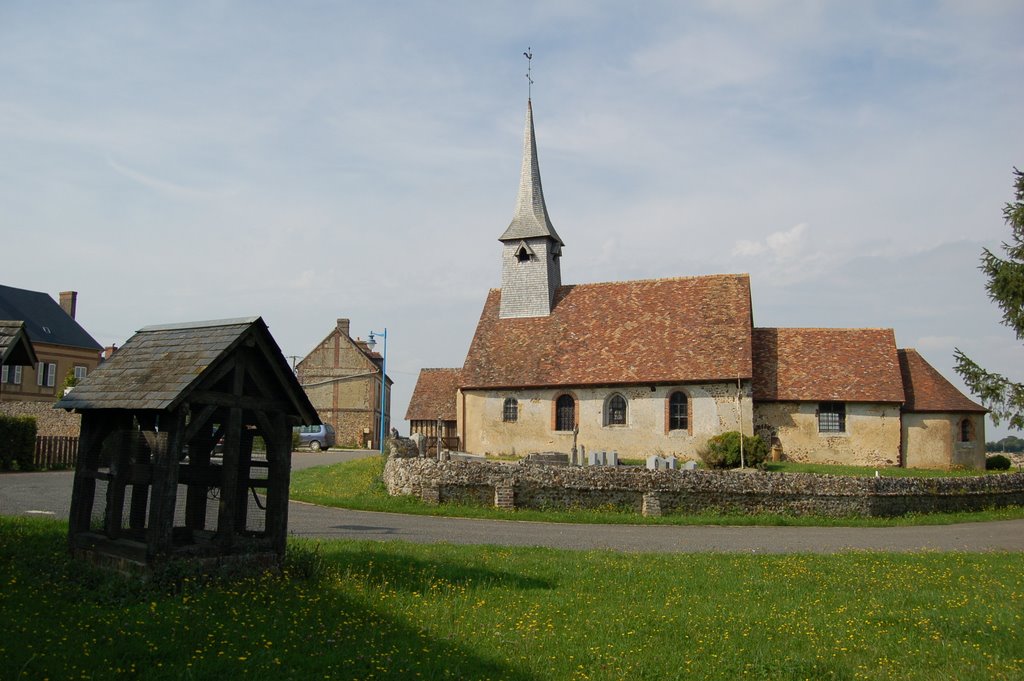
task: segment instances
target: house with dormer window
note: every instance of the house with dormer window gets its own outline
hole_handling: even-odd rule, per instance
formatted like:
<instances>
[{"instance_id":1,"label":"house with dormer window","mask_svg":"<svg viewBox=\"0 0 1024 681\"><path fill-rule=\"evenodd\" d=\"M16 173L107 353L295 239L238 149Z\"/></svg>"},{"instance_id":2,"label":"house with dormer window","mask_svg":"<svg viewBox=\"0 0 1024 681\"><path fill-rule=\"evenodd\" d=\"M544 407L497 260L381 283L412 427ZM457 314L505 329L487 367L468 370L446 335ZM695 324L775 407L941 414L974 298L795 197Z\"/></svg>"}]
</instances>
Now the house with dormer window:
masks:
<instances>
[{"instance_id":1,"label":"house with dormer window","mask_svg":"<svg viewBox=\"0 0 1024 681\"><path fill-rule=\"evenodd\" d=\"M31 344L36 357L32 365L4 364L0 369L0 401L26 401L49 402L56 399L65 379L70 374L81 380L99 365L102 347L75 319L77 308L77 291L61 291L59 303L46 293L0 285L0 319L23 323L24 332Z\"/></svg>"}]
</instances>

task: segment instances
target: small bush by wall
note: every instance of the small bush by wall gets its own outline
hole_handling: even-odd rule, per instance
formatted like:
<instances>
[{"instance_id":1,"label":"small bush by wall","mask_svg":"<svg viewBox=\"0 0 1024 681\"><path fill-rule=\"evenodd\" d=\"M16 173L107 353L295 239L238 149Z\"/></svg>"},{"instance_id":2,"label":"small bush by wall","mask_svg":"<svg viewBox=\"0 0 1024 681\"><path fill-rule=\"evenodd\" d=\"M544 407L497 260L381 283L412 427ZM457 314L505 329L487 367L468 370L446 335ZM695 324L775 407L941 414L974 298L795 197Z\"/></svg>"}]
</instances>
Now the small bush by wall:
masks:
<instances>
[{"instance_id":1,"label":"small bush by wall","mask_svg":"<svg viewBox=\"0 0 1024 681\"><path fill-rule=\"evenodd\" d=\"M0 469L9 470L16 465L19 470L31 470L33 466L33 460L36 438L36 421L33 417L20 416L14 417L0 414Z\"/></svg>"},{"instance_id":2,"label":"small bush by wall","mask_svg":"<svg viewBox=\"0 0 1024 681\"><path fill-rule=\"evenodd\" d=\"M736 468L743 464L749 467L756 467L764 462L768 454L768 448L764 440L758 435L742 437L743 447L742 458L740 450L740 433L736 431L730 431L711 437L705 446L698 453L709 468L716 469Z\"/></svg>"},{"instance_id":3,"label":"small bush by wall","mask_svg":"<svg viewBox=\"0 0 1024 681\"><path fill-rule=\"evenodd\" d=\"M1002 471L1009 470L1011 466L1011 462L1009 458L1000 454L987 457L985 464L985 468L988 470L993 470Z\"/></svg>"}]
</instances>

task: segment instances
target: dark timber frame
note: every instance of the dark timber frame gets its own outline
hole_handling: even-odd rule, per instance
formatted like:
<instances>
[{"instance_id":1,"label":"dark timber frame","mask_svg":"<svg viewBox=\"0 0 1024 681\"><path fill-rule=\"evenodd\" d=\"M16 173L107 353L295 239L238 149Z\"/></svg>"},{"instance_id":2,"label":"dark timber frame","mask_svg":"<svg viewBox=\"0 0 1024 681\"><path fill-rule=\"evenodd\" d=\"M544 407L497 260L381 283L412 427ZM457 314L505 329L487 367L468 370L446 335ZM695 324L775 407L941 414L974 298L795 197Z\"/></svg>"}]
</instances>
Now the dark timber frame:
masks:
<instances>
[{"instance_id":1,"label":"dark timber frame","mask_svg":"<svg viewBox=\"0 0 1024 681\"><path fill-rule=\"evenodd\" d=\"M240 555L279 559L285 552L293 425L320 423L315 412L262 319L254 318L144 328L59 402L57 406L78 411L83 418L70 512L69 545L73 553L99 563L124 568L126 563L146 566L177 557L217 558ZM266 461L253 458L254 439L259 436L266 445Z\"/></svg>"}]
</instances>

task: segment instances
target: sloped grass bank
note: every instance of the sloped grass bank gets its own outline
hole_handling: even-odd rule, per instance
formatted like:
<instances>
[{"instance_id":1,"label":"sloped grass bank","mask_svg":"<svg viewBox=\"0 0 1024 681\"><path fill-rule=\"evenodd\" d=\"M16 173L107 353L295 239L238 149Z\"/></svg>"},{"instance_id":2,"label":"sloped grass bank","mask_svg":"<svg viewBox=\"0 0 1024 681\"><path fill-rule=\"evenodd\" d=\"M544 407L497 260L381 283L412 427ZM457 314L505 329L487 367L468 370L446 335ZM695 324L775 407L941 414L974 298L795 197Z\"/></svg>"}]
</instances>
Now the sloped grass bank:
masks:
<instances>
[{"instance_id":1,"label":"sloped grass bank","mask_svg":"<svg viewBox=\"0 0 1024 681\"><path fill-rule=\"evenodd\" d=\"M231 583L142 586L92 571L70 561L65 550L65 524L47 520L2 517L0 521L0 660L0 678L250 679L623 679L1018 679L1024 677L1024 560L1017 554L845 554L829 556L657 555L343 541L316 543L291 540L288 567L282 575L256 575Z\"/></svg>"},{"instance_id":2,"label":"sloped grass bank","mask_svg":"<svg viewBox=\"0 0 1024 681\"><path fill-rule=\"evenodd\" d=\"M876 527L974 522L1024 518L1024 507L1009 507L976 512L913 514L891 518L802 516L775 514L744 515L714 513L644 517L639 514L611 507L599 510L539 510L521 509L506 511L483 505L455 504L429 505L414 497L393 497L387 494L382 478L385 459L379 455L330 466L315 467L293 472L290 489L291 499L328 506L360 510L457 517L554 522L607 524L744 525L801 526L853 526Z\"/></svg>"}]
</instances>

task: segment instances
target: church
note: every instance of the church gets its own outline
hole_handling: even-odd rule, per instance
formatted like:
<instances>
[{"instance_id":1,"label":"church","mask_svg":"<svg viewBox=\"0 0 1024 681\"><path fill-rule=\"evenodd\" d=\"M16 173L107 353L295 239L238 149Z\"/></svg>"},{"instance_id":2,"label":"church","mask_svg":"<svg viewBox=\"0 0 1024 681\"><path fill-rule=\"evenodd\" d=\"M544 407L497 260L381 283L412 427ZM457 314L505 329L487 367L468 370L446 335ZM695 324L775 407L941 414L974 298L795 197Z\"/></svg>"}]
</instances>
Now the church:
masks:
<instances>
[{"instance_id":1,"label":"church","mask_svg":"<svg viewBox=\"0 0 1024 681\"><path fill-rule=\"evenodd\" d=\"M407 414L414 430L440 427L464 452L524 455L547 451L570 452L574 445L637 459L655 454L695 460L710 437L729 431L758 434L791 461L853 465L941 468L984 468L984 408L964 395L912 349L897 349L892 328L755 328L748 274L728 274L572 285L561 282L560 264L565 244L551 223L543 195L531 104L528 99L520 183L514 217L500 238L501 287L489 292L462 369L422 369Z\"/></svg>"}]
</instances>

